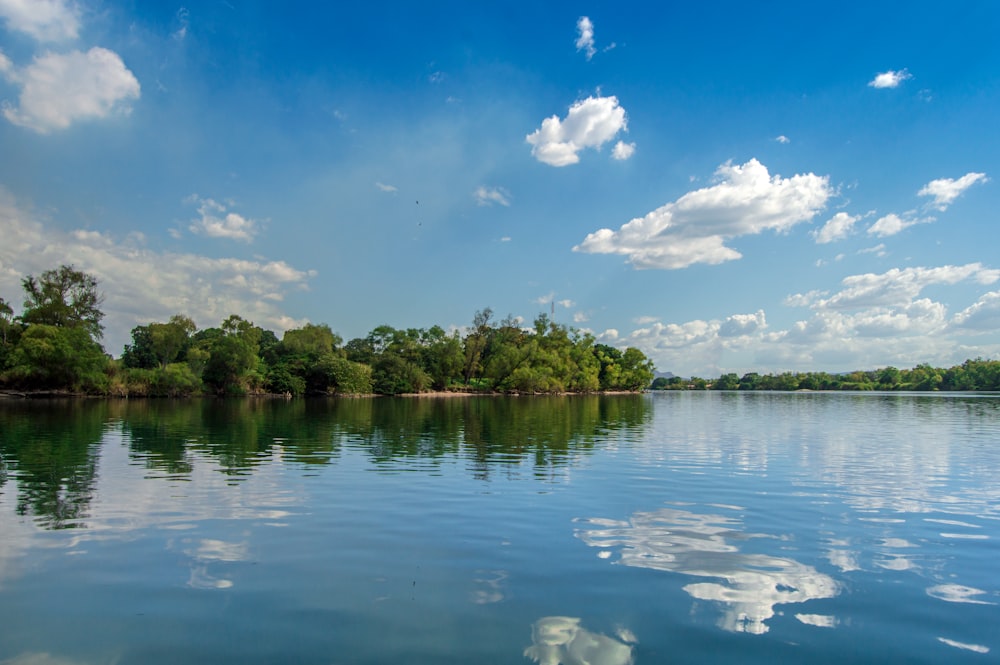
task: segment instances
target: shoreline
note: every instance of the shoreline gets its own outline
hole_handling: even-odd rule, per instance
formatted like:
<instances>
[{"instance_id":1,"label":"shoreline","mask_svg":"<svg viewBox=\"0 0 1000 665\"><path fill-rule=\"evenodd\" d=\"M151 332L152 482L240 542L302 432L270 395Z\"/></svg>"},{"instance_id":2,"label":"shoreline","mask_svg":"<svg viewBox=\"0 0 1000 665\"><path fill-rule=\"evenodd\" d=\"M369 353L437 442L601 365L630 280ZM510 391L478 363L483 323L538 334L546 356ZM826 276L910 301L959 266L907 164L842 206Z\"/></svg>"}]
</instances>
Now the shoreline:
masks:
<instances>
[{"instance_id":1,"label":"shoreline","mask_svg":"<svg viewBox=\"0 0 1000 665\"><path fill-rule=\"evenodd\" d=\"M116 399L120 400L139 399L159 400L164 399L190 399L215 398L228 399L234 398L245 399L299 399L322 398L344 398L348 399L398 397L403 398L421 398L442 399L476 397L536 397L602 395L634 395L643 394L647 390L635 391L605 391L540 393L477 391L428 391L417 393L402 393L395 395L385 395L376 393L358 394L324 394L293 396L279 393L270 393L239 395L216 395L206 394L169 397L171 396L125 395L95 395L79 392L48 390L30 391L0 390L0 399L64 399L69 398L92 399Z\"/></svg>"}]
</instances>

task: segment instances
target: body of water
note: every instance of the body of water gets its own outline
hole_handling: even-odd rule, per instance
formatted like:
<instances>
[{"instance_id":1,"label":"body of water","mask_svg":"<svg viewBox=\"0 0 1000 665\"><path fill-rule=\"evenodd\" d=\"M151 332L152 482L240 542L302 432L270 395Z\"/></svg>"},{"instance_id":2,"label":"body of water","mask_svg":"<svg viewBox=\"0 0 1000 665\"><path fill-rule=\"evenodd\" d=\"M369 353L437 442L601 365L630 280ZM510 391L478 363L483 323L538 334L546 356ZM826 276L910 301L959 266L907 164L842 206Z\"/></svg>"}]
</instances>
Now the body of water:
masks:
<instances>
[{"instance_id":1,"label":"body of water","mask_svg":"<svg viewBox=\"0 0 1000 665\"><path fill-rule=\"evenodd\" d=\"M668 393L624 396L357 399L353 400L0 401L0 663L24 665L246 663L519 663L613 665L632 663L997 663L1000 638L1000 397L995 395Z\"/></svg>"}]
</instances>

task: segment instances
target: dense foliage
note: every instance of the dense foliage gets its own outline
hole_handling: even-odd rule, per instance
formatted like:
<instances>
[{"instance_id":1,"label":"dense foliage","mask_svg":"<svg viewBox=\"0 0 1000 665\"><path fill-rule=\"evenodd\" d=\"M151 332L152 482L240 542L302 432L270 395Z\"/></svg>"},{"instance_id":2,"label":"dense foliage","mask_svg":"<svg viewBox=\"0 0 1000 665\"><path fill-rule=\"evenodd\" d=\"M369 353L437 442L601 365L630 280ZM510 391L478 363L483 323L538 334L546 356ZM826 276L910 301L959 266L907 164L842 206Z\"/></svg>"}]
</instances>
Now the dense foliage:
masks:
<instances>
[{"instance_id":1,"label":"dense foliage","mask_svg":"<svg viewBox=\"0 0 1000 665\"><path fill-rule=\"evenodd\" d=\"M478 312L465 335L435 326L429 329L398 329L384 325L346 343L326 325L310 324L285 332L282 338L234 314L215 328L200 330L184 315L135 327L119 360L110 359L100 345L102 313L96 279L67 266L23 279L26 296L22 315L14 317L12 308L0 298L0 386L16 389L82 392L123 396L160 396L272 394L398 394L437 390L542 393L610 391L638 391L650 386L654 367L641 351L633 348L622 350L599 343L590 335L554 322L543 313L528 330L511 317L495 323L490 308Z\"/></svg>"},{"instance_id":2,"label":"dense foliage","mask_svg":"<svg viewBox=\"0 0 1000 665\"><path fill-rule=\"evenodd\" d=\"M596 342L592 335L558 324L542 313L528 329L510 316L498 322L489 308L477 312L464 335L435 326L428 329L398 329L385 325L346 343L325 324L310 324L285 332L281 338L234 314L217 327L200 330L184 315L135 327L118 361L107 355L101 345L103 313L97 279L68 265L21 280L26 295L20 316L0 297L0 387L19 390L64 391L123 396L162 396L272 394L398 394L437 390L530 393L660 390L893 390L1000 391L1000 361L977 359L944 370L923 363L911 369L887 368L847 373L724 374L716 379L661 377L654 379L652 362L637 348L620 349Z\"/></svg>"},{"instance_id":3,"label":"dense foliage","mask_svg":"<svg viewBox=\"0 0 1000 665\"><path fill-rule=\"evenodd\" d=\"M836 374L821 372L768 374L748 373L741 376L728 372L712 382L701 378L659 377L653 381L651 388L661 390L734 390L783 391L807 390L902 391L1000 391L1000 361L977 358L946 369L933 367L927 364L920 364L911 369L898 369L891 366L875 370Z\"/></svg>"}]
</instances>

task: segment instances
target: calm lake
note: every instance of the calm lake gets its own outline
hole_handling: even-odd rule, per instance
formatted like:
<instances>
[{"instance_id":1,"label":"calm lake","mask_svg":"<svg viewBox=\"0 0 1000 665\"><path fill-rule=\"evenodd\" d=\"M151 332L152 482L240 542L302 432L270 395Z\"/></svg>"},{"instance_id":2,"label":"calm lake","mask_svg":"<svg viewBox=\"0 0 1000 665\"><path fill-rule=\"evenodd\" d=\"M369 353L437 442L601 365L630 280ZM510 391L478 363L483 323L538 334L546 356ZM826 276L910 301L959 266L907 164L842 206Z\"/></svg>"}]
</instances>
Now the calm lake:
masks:
<instances>
[{"instance_id":1,"label":"calm lake","mask_svg":"<svg viewBox=\"0 0 1000 665\"><path fill-rule=\"evenodd\" d=\"M1000 656L1000 395L665 393L627 396L354 399L350 400L0 401L0 664L36 665L203 663L431 664L520 663L614 665L629 663L989 663Z\"/></svg>"}]
</instances>

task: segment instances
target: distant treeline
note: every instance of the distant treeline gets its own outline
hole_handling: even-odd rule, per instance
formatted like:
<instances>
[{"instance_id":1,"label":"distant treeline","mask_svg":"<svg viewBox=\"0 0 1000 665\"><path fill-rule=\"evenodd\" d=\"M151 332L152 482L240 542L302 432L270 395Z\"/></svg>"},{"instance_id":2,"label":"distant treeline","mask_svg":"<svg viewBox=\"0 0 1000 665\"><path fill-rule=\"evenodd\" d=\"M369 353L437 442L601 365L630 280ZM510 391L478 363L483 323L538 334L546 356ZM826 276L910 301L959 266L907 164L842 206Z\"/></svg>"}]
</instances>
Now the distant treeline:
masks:
<instances>
[{"instance_id":1,"label":"distant treeline","mask_svg":"<svg viewBox=\"0 0 1000 665\"><path fill-rule=\"evenodd\" d=\"M326 325L308 324L278 336L235 314L216 327L200 330L184 315L135 327L119 360L109 357L100 344L103 328L102 298L95 278L66 265L22 280L25 293L23 312L16 318L10 305L0 297L0 388L30 391L66 391L115 396L161 396L273 394L399 394L438 390L543 393L614 391L639 391L649 386L654 376L652 362L637 348L620 349L597 343L593 336L554 322L542 313L528 330L512 317L496 322L489 307L477 313L464 335L435 326L429 329L377 327L366 336L345 342Z\"/></svg>"},{"instance_id":2,"label":"distant treeline","mask_svg":"<svg viewBox=\"0 0 1000 665\"><path fill-rule=\"evenodd\" d=\"M892 366L870 371L858 371L842 374L832 374L821 372L766 374L748 373L741 377L734 373L724 374L714 381L700 378L659 377L654 380L651 387L657 390L741 390L774 391L814 390L907 391L1000 391L1000 361L976 359L946 369L933 367L927 364L920 364L911 369L898 369Z\"/></svg>"}]
</instances>

